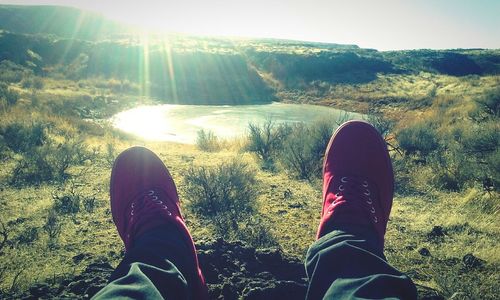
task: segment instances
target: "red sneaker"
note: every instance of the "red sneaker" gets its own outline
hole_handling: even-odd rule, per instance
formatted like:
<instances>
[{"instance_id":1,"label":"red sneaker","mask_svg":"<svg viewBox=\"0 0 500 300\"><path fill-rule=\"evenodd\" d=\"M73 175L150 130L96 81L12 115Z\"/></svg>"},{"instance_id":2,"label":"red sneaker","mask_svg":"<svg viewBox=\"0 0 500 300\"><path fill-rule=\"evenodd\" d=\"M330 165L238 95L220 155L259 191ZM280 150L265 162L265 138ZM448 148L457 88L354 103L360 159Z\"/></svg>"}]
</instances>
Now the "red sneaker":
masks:
<instances>
[{"instance_id":1,"label":"red sneaker","mask_svg":"<svg viewBox=\"0 0 500 300\"><path fill-rule=\"evenodd\" d=\"M125 245L126 252L132 248L135 240L144 233L165 224L173 224L184 236L187 244L190 249L189 253L196 264L199 280L198 284L197 298L206 299L208 294L204 279L199 266L194 243L181 214L179 199L174 181L163 162L149 149L142 147L132 147L121 153L115 160L111 176L110 189L111 207L113 219L119 234Z\"/></svg>"},{"instance_id":2,"label":"red sneaker","mask_svg":"<svg viewBox=\"0 0 500 300\"><path fill-rule=\"evenodd\" d=\"M340 126L333 135L326 150L323 167L323 206L320 223L317 234L317 239L329 232L330 224L352 224L373 226L383 244L386 227L392 205L394 177L391 162L385 141L374 127L365 121L348 121Z\"/></svg>"}]
</instances>

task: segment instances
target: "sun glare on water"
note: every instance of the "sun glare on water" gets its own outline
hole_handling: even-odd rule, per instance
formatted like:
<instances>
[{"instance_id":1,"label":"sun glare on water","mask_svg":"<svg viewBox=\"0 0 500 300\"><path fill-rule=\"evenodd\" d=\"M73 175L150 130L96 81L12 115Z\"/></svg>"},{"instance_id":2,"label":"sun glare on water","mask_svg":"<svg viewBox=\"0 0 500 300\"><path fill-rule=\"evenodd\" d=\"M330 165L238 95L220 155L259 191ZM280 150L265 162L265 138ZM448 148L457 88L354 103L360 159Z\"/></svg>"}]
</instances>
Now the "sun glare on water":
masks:
<instances>
[{"instance_id":1,"label":"sun glare on water","mask_svg":"<svg viewBox=\"0 0 500 300\"><path fill-rule=\"evenodd\" d=\"M160 110L155 106L142 106L135 109L122 112L115 116L112 121L115 127L122 129L124 131L145 139L148 140L164 140L166 135L175 135L168 130L171 128L171 123L167 117L164 109Z\"/></svg>"}]
</instances>

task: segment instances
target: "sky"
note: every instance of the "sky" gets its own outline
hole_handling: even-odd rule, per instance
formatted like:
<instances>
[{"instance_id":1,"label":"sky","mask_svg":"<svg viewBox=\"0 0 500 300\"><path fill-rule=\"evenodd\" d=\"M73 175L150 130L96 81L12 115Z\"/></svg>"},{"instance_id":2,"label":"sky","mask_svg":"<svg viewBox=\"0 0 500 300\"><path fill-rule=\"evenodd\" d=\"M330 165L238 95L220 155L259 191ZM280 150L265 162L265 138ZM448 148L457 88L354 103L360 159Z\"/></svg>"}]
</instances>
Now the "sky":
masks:
<instances>
[{"instance_id":1,"label":"sky","mask_svg":"<svg viewBox=\"0 0 500 300\"><path fill-rule=\"evenodd\" d=\"M320 0L184 0L120 0L0 0L0 4L17 4L36 5L45 4L69 6L99 12L112 19L157 30L172 32L222 36L275 38L348 44L355 44L361 47L382 50L421 49L422 48L439 49L462 48L500 48L500 0Z\"/></svg>"}]
</instances>

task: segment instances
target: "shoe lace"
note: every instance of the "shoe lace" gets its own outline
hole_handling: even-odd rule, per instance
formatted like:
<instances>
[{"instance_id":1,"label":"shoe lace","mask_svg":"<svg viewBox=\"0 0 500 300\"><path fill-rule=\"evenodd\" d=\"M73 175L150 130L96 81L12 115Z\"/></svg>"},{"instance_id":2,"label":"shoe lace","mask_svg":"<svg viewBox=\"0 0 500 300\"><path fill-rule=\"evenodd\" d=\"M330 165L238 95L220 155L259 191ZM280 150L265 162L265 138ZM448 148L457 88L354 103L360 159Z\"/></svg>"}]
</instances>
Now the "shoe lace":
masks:
<instances>
[{"instance_id":1,"label":"shoe lace","mask_svg":"<svg viewBox=\"0 0 500 300\"><path fill-rule=\"evenodd\" d=\"M169 208L166 202L160 199L168 199L166 195L162 190L156 189L152 189L137 197L130 205L128 213L127 234L125 238L125 244L130 245L134 238L142 226L156 219L166 220L166 221L173 216L171 209L176 209L173 207Z\"/></svg>"},{"instance_id":2,"label":"shoe lace","mask_svg":"<svg viewBox=\"0 0 500 300\"><path fill-rule=\"evenodd\" d=\"M360 205L366 209L370 214L373 222L378 223L380 218L378 217L379 213L375 207L377 194L377 190L375 184L370 184L367 179L357 176L349 175L351 176L341 176L339 180L337 176L337 178L329 185L335 187L333 191L333 197L328 200L331 202L326 213L331 214L336 206L352 204L357 203L354 205ZM345 200L349 198L349 202Z\"/></svg>"}]
</instances>

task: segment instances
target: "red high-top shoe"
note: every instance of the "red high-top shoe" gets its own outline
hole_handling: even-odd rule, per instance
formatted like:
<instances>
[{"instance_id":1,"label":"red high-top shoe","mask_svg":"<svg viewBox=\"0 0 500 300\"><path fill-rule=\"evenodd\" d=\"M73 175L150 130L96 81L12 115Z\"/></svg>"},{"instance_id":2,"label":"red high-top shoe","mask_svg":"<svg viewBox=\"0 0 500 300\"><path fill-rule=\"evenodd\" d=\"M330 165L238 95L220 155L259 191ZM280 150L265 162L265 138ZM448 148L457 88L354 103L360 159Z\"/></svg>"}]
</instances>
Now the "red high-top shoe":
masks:
<instances>
[{"instance_id":1,"label":"red high-top shoe","mask_svg":"<svg viewBox=\"0 0 500 300\"><path fill-rule=\"evenodd\" d=\"M111 207L113 219L119 234L125 245L126 251L130 250L139 236L150 230L166 224L172 224L182 233L190 250L186 255L190 255L195 263L197 269L199 282L194 284L197 288L195 295L197 299L206 299L208 294L204 279L199 266L194 243L181 214L178 195L175 184L165 165L152 151L143 147L132 147L121 153L116 159L112 170L110 188Z\"/></svg>"},{"instance_id":2,"label":"red high-top shoe","mask_svg":"<svg viewBox=\"0 0 500 300\"><path fill-rule=\"evenodd\" d=\"M331 228L332 224L353 224L373 226L383 245L386 228L392 204L394 179L392 166L385 141L373 126L363 121L348 121L340 126L332 136L326 150L323 168L323 205L320 223L317 234L317 239L328 233Z\"/></svg>"}]
</instances>

